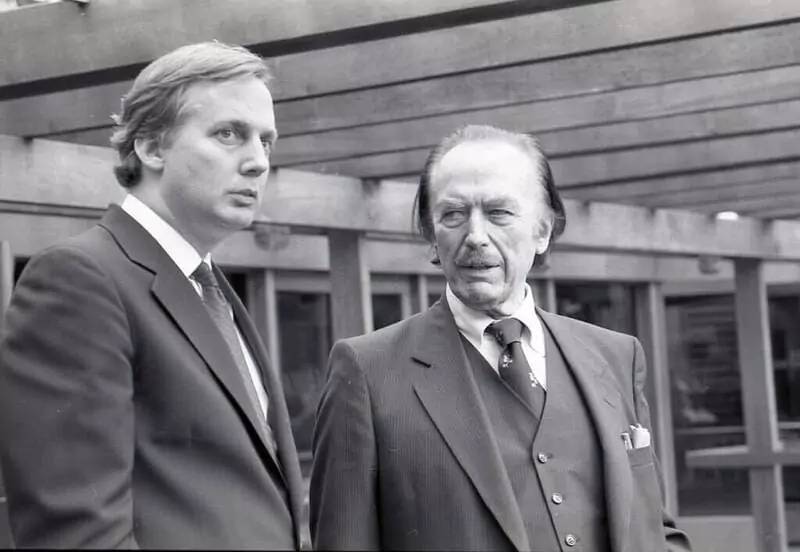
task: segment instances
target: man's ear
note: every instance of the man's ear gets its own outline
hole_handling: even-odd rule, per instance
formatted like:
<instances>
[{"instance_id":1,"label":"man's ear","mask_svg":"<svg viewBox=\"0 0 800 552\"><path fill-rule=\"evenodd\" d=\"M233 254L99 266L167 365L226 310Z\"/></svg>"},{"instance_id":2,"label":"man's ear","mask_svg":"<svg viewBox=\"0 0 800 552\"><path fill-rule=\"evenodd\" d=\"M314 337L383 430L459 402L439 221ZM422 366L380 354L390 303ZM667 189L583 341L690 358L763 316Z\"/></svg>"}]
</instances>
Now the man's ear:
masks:
<instances>
[{"instance_id":1,"label":"man's ear","mask_svg":"<svg viewBox=\"0 0 800 552\"><path fill-rule=\"evenodd\" d=\"M540 225L537 238L535 251L536 255L541 255L545 253L549 246L552 233L553 225L551 221L547 220Z\"/></svg>"},{"instance_id":2,"label":"man's ear","mask_svg":"<svg viewBox=\"0 0 800 552\"><path fill-rule=\"evenodd\" d=\"M135 139L134 145L134 149L143 166L153 171L158 172L162 171L164 166L164 158L163 154L162 141L160 137L150 138L145 138L141 137Z\"/></svg>"}]
</instances>

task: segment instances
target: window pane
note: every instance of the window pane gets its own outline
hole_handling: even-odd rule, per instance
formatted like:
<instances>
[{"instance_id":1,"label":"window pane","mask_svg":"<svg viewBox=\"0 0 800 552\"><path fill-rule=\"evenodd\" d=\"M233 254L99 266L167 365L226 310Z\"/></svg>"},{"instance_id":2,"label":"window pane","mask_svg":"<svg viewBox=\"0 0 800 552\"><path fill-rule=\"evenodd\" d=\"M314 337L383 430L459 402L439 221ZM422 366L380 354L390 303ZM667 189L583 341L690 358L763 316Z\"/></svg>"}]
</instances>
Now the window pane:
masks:
<instances>
[{"instance_id":1,"label":"window pane","mask_svg":"<svg viewBox=\"0 0 800 552\"><path fill-rule=\"evenodd\" d=\"M800 506L800 466L787 466L783 468L783 484L784 498L786 506L786 512L787 530L790 544L796 545L800 545ZM793 428L780 431L780 438L789 445L796 446L800 445L800 427L797 428Z\"/></svg>"},{"instance_id":2,"label":"window pane","mask_svg":"<svg viewBox=\"0 0 800 552\"><path fill-rule=\"evenodd\" d=\"M679 507L681 515L741 514L751 512L747 470L691 469L686 466L685 455L689 450L745 444L738 358L734 298L729 296L696 297L670 300L667 304L667 333L670 370Z\"/></svg>"},{"instance_id":3,"label":"window pane","mask_svg":"<svg viewBox=\"0 0 800 552\"><path fill-rule=\"evenodd\" d=\"M223 269L223 273L242 303L247 305L247 273L245 272Z\"/></svg>"},{"instance_id":4,"label":"window pane","mask_svg":"<svg viewBox=\"0 0 800 552\"><path fill-rule=\"evenodd\" d=\"M402 319L402 297L398 294L372 294L373 326L376 330L389 325Z\"/></svg>"},{"instance_id":5,"label":"window pane","mask_svg":"<svg viewBox=\"0 0 800 552\"><path fill-rule=\"evenodd\" d=\"M327 359L331 346L330 298L328 294L289 292L278 292L278 303L279 333L283 385L297 448L300 453L311 451L311 447L316 410L322 388L325 382Z\"/></svg>"},{"instance_id":6,"label":"window pane","mask_svg":"<svg viewBox=\"0 0 800 552\"><path fill-rule=\"evenodd\" d=\"M797 296L777 296L769 299L770 327L776 394L776 403L779 421L794 422L800 422L800 302Z\"/></svg>"},{"instance_id":7,"label":"window pane","mask_svg":"<svg viewBox=\"0 0 800 552\"><path fill-rule=\"evenodd\" d=\"M788 507L796 512L800 511L800 466L787 466L783 468L784 499L788 503L795 503ZM800 428L794 428L790 429L785 429L780 431L780 437L787 445L796 447L800 445ZM800 527L798 530L790 533L794 533L798 535L797 541L800 541Z\"/></svg>"},{"instance_id":8,"label":"window pane","mask_svg":"<svg viewBox=\"0 0 800 552\"><path fill-rule=\"evenodd\" d=\"M556 285L557 313L614 330L630 334L635 334L634 292L632 286L623 284L603 283L560 283Z\"/></svg>"}]
</instances>

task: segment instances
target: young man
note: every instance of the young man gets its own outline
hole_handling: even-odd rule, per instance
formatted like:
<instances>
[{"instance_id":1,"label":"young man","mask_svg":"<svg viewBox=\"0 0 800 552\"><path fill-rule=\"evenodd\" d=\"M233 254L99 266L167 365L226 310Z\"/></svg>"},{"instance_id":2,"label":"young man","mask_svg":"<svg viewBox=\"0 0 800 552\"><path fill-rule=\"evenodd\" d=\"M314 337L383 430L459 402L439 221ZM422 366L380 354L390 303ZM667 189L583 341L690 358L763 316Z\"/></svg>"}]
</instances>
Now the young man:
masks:
<instances>
[{"instance_id":1,"label":"young man","mask_svg":"<svg viewBox=\"0 0 800 552\"><path fill-rule=\"evenodd\" d=\"M130 192L120 206L112 205L97 226L32 258L21 277L10 304L0 347L0 462L5 480L12 533L18 547L256 548L296 549L300 547L301 476L281 386L251 319L208 253L225 237L252 224L268 177L270 153L277 135L265 61L244 49L212 42L182 47L154 61L142 71L125 97L112 143L121 155L116 178Z\"/></svg>"}]
</instances>

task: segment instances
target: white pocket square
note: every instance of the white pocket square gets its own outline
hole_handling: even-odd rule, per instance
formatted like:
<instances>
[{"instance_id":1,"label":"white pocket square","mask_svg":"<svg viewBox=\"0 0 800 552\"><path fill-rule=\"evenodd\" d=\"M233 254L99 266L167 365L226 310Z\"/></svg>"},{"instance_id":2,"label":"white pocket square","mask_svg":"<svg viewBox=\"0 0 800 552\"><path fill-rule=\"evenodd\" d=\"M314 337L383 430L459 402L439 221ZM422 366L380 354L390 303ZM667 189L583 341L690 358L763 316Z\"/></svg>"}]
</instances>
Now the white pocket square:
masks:
<instances>
[{"instance_id":1,"label":"white pocket square","mask_svg":"<svg viewBox=\"0 0 800 552\"><path fill-rule=\"evenodd\" d=\"M630 426L631 430L632 438L632 444L634 449L637 449L649 447L651 443L651 438L649 430L643 427L639 423L635 426Z\"/></svg>"}]
</instances>

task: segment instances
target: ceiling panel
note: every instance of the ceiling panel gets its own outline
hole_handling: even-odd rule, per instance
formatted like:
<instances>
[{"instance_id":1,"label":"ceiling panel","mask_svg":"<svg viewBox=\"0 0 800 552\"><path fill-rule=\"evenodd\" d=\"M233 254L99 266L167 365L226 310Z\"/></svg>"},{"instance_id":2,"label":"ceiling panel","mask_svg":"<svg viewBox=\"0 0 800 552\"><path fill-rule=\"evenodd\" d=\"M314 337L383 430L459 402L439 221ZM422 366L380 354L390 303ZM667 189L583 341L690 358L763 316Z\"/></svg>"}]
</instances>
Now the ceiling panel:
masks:
<instances>
[{"instance_id":1,"label":"ceiling panel","mask_svg":"<svg viewBox=\"0 0 800 552\"><path fill-rule=\"evenodd\" d=\"M713 212L732 210L758 217L797 217L800 209L800 1L753 2L746 0L621 0L578 6L579 0L405 2L353 0L304 0L269 18L257 3L234 0L238 10L205 0L118 2L91 3L80 20L74 17L80 8L69 3L39 7L40 20L21 10L0 15L0 52L13 42L13 54L0 60L0 133L100 145L108 144L111 117L137 66L176 44L214 36L274 54L276 115L281 136L273 165L364 178L415 180L432 145L461 124L482 123L535 134L551 158L557 181L566 197L586 201L616 202ZM154 22L149 27L130 23L134 15ZM44 28L52 31L45 49L38 35ZM209 30L221 21L218 33Z\"/></svg>"}]
</instances>

